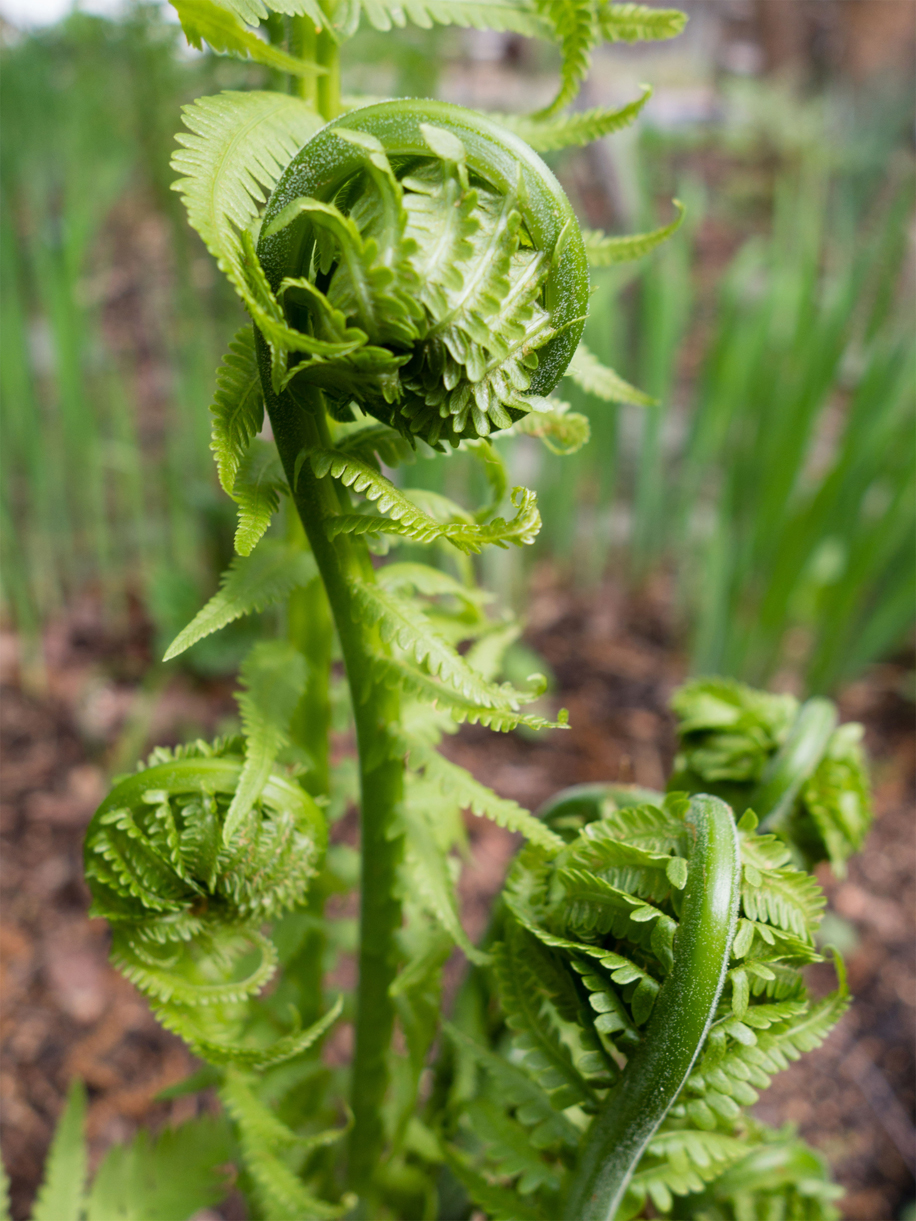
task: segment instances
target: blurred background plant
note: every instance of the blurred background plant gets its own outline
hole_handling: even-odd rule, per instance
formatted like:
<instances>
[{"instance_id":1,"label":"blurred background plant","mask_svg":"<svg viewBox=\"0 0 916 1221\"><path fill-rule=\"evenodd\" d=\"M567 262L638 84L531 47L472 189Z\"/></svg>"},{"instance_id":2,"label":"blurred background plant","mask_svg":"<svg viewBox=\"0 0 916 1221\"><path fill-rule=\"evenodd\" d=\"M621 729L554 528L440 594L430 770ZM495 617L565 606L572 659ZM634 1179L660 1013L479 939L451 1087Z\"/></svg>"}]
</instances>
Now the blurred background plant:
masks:
<instances>
[{"instance_id":1,"label":"blurred background plant","mask_svg":"<svg viewBox=\"0 0 916 1221\"><path fill-rule=\"evenodd\" d=\"M584 216L610 231L653 227L670 219L672 194L686 202L689 216L679 235L641 263L598 268L587 334L588 346L656 400L651 407L599 402L577 390L569 397L590 420L592 440L572 458L555 459L527 436L499 441L517 478L538 488L546 527L533 550L500 560L494 578L521 608L531 563L548 561L588 588L610 573L634 590L666 580L692 669L828 692L900 644L912 624L916 580L910 552L914 526L912 150L908 142L907 40L892 22L903 6L879 0L867 22L859 4L787 4L792 16L775 24L772 3L687 4L692 20L684 39L640 51L603 48L585 104L627 100L641 74L660 82L639 123L622 139L552 158ZM203 445L214 367L239 311L175 209L168 164L181 103L202 92L262 85L261 68L189 52L159 5L137 2L110 19L75 12L57 25L23 34L4 24L2 275L2 587L4 614L38 652L42 626L87 590L114 616L141 608L155 625L156 651L186 622L231 554L231 505L218 495ZM513 36L410 29L393 35L367 30L353 43L351 92L433 94L501 111L529 105L550 89L550 54ZM198 646L186 663L203 675L233 671L254 623ZM421 460L418 481L460 499L480 475L473 464L432 458Z\"/></svg>"}]
</instances>

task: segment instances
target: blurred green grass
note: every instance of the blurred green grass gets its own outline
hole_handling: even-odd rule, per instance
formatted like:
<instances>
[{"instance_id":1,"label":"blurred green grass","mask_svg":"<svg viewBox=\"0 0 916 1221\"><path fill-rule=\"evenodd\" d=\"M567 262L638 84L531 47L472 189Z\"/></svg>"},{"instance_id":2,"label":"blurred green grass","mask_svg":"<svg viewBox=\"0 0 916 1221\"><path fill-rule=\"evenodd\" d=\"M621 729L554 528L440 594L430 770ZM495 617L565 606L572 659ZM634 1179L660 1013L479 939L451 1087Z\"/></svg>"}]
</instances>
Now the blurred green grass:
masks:
<instances>
[{"instance_id":1,"label":"blurred green grass","mask_svg":"<svg viewBox=\"0 0 916 1221\"><path fill-rule=\"evenodd\" d=\"M231 509L215 490L208 451L209 425L206 408L226 333L236 325L241 310L208 268L205 253L185 225L170 185L169 157L182 103L219 84L210 61L181 59L176 28L165 24L156 6L136 5L121 22L76 13L57 26L17 40L4 50L0 97L6 120L0 152L0 278L0 389L2 393L2 591L7 613L28 637L87 588L100 595L114 614L131 595L155 609L165 631L194 607L231 549Z\"/></svg>"},{"instance_id":2,"label":"blurred green grass","mask_svg":"<svg viewBox=\"0 0 916 1221\"><path fill-rule=\"evenodd\" d=\"M724 122L663 132L644 124L619 170L636 176L640 228L664 222L674 193L688 204L688 221L676 237L641 264L597 271L586 339L594 353L660 400L653 409L600 404L575 390L566 395L591 421L591 443L573 457L556 458L528 437L498 441L517 479L537 487L545 525L532 553L501 558L493 577L519 602L531 562L547 558L587 588L610 573L637 588L661 572L670 578L683 637L694 671L727 673L762 684L789 669L808 690L831 690L901 643L912 625L914 600L913 287L905 230L913 212L913 168L900 131L908 107L889 93L874 102L836 92L804 104L765 84L747 82L725 102ZM164 643L192 616L231 554L232 506L217 490L207 448L214 370L241 313L178 211L168 164L182 103L201 93L263 85L257 68L182 52L178 34L151 5L135 4L119 22L75 14L56 27L18 39L4 49L0 97L7 118L1 147L0 306L2 593L6 616L29 638L84 591L93 591L115 615L131 596L142 601ZM360 36L352 51L376 72L381 63L398 91L436 92L436 51L455 52L453 32L414 32L403 37ZM411 480L460 498L475 494L476 464L430 458L411 468ZM206 672L231 669L255 625L244 625L200 647L191 664ZM575 165L558 157L558 171L574 185Z\"/></svg>"}]
</instances>

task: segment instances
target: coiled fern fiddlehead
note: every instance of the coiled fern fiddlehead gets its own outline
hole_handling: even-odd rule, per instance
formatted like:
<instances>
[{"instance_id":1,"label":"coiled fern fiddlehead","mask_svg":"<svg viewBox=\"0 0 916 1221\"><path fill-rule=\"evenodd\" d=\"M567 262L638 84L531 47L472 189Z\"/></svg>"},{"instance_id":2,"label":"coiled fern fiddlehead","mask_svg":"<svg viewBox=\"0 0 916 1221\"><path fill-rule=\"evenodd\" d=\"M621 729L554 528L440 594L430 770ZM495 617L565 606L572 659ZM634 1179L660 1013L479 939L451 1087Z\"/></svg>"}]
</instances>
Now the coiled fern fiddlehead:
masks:
<instances>
[{"instance_id":1,"label":"coiled fern fiddlehead","mask_svg":"<svg viewBox=\"0 0 916 1221\"><path fill-rule=\"evenodd\" d=\"M748 810L736 826L731 809L716 797L673 794L647 803L647 793L608 785L598 806L591 786L560 795L544 813L568 842L559 852L529 845L515 862L503 893L505 908L492 933L492 972L502 1011L500 1023L466 1002L449 1033L454 1049L449 1165L489 1216L625 1221L642 1213L648 1201L662 1216L728 1218L778 1215L816 1221L838 1217L822 1161L787 1133L771 1133L742 1113L774 1073L824 1038L848 1005L842 962L838 991L818 1002L809 1000L799 968L820 959L814 940L825 900L814 878L789 864L789 851L775 836L756 833L756 816ZM524 1211L496 1183L511 1176ZM468 1156L468 1134L478 1137L476 1158ZM578 834L569 824L572 818L585 818Z\"/></svg>"},{"instance_id":2,"label":"coiled fern fiddlehead","mask_svg":"<svg viewBox=\"0 0 916 1221\"><path fill-rule=\"evenodd\" d=\"M262 224L258 256L272 289L286 300L288 315L302 332L344 345L348 334L364 336L361 346L338 356L293 362L281 382L295 396L320 387L334 415L346 414L352 403L410 438L418 437L433 445L487 437L532 411L557 385L578 346L587 313L588 269L581 233L565 193L542 161L517 137L477 113L440 102L403 100L361 108L327 125L290 163L274 190Z\"/></svg>"},{"instance_id":3,"label":"coiled fern fiddlehead","mask_svg":"<svg viewBox=\"0 0 916 1221\"><path fill-rule=\"evenodd\" d=\"M226 740L210 745L200 742L175 752L159 749L135 774L121 779L94 815L85 840L86 877L93 894L92 915L105 917L112 926L112 960L151 999L162 1022L185 1038L197 1053L215 1062L263 1066L303 1050L320 1034L318 1030L294 1033L265 1048L225 1040L244 1011L238 1007L265 987L277 969L275 945L262 933L262 925L301 903L310 883L321 867L327 835L324 817L304 789L281 774L269 774L244 817L232 820L232 811L244 766L240 741Z\"/></svg>"}]
</instances>

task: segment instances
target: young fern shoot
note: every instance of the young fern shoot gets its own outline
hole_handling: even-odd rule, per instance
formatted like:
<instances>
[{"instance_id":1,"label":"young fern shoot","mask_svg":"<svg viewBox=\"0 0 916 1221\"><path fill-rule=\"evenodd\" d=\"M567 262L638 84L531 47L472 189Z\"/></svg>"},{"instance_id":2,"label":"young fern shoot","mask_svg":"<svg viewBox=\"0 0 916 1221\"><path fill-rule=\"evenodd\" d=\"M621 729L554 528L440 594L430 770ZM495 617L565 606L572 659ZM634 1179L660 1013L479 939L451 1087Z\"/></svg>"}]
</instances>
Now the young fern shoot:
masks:
<instances>
[{"instance_id":1,"label":"young fern shoot","mask_svg":"<svg viewBox=\"0 0 916 1221\"><path fill-rule=\"evenodd\" d=\"M492 435L523 431L566 453L587 440L587 422L552 395L565 375L608 401L648 401L580 345L588 304L588 267L645 255L678 226L628 238L582 233L562 188L535 151L582 143L634 121L645 97L622 109L565 114L599 41L673 36L684 25L681 13L603 0L274 0L174 0L190 42L250 58L290 77L290 92L227 92L189 105L174 164L190 219L252 317L234 338L216 380L212 443L222 487L238 504L237 554L215 595L170 646L169 659L239 617L279 605L285 635L256 645L241 668L240 736L156 753L119 782L94 816L85 845L94 912L112 923L114 960L207 1066L182 1088L217 1087L234 1134L239 1183L257 1218L432 1218L481 1207L489 1217L633 1217L650 1198L663 1213L677 1196L703 1190L716 1217L715 1183L774 1142L798 1161L810 1155L736 1115L768 1073L822 1035L843 1007L843 994L810 1008L797 969L818 957L812 941L821 903L814 880L786 867L789 850L712 795L688 799L563 798L541 819L495 794L437 752L442 736L468 720L502 731L566 726L524 709L544 692L538 674L521 687L500 680L504 653L521 629L476 583L472 557L486 548L529 545L541 526L534 492L509 483ZM438 101L410 99L355 105L340 96L340 49L363 18L382 31L409 21L493 27L555 42L563 58L557 98L537 115L500 120ZM466 809L523 835L529 843L515 865L486 945L474 946L463 928L456 888ZM393 471L426 449L463 452L482 464L492 498L474 510L411 486ZM457 945L473 965L429 1095L428 1060L440 1030L442 966ZM341 717L355 729L358 766L331 765L330 733ZM359 852L328 831L351 802L359 808ZM353 1024L352 1059L321 1053L338 1020ZM356 988L327 989L325 980L345 954L357 959ZM431 562L373 560L403 542L433 549ZM328 898L357 892L359 920L329 913ZM831 1193L816 1162L807 1199L825 1202ZM785 767L795 800L801 755ZM271 526L285 501L283 532Z\"/></svg>"}]
</instances>

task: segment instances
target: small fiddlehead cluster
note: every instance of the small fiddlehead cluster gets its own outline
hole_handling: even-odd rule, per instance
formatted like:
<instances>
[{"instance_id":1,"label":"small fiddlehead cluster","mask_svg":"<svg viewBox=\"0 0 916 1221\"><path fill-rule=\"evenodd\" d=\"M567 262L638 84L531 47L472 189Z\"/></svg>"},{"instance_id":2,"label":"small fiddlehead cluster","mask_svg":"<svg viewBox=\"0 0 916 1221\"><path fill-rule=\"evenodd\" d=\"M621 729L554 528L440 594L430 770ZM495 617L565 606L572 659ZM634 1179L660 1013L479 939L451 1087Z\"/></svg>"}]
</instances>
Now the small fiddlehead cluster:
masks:
<instances>
[{"instance_id":1,"label":"small fiddlehead cluster","mask_svg":"<svg viewBox=\"0 0 916 1221\"><path fill-rule=\"evenodd\" d=\"M788 846L797 865L809 869L819 862L828 860L837 876L844 876L846 859L861 848L872 821L872 807L861 725L853 721L839 725L836 705L820 696L801 703L791 695L770 694L726 678L704 678L688 681L674 693L671 704L676 718L679 747L668 789L672 792L716 794L731 805L738 819L751 808L763 829L777 834ZM598 783L569 789L547 804L541 815L559 833L574 832L602 815L606 802L658 799L658 794Z\"/></svg>"}]
</instances>

